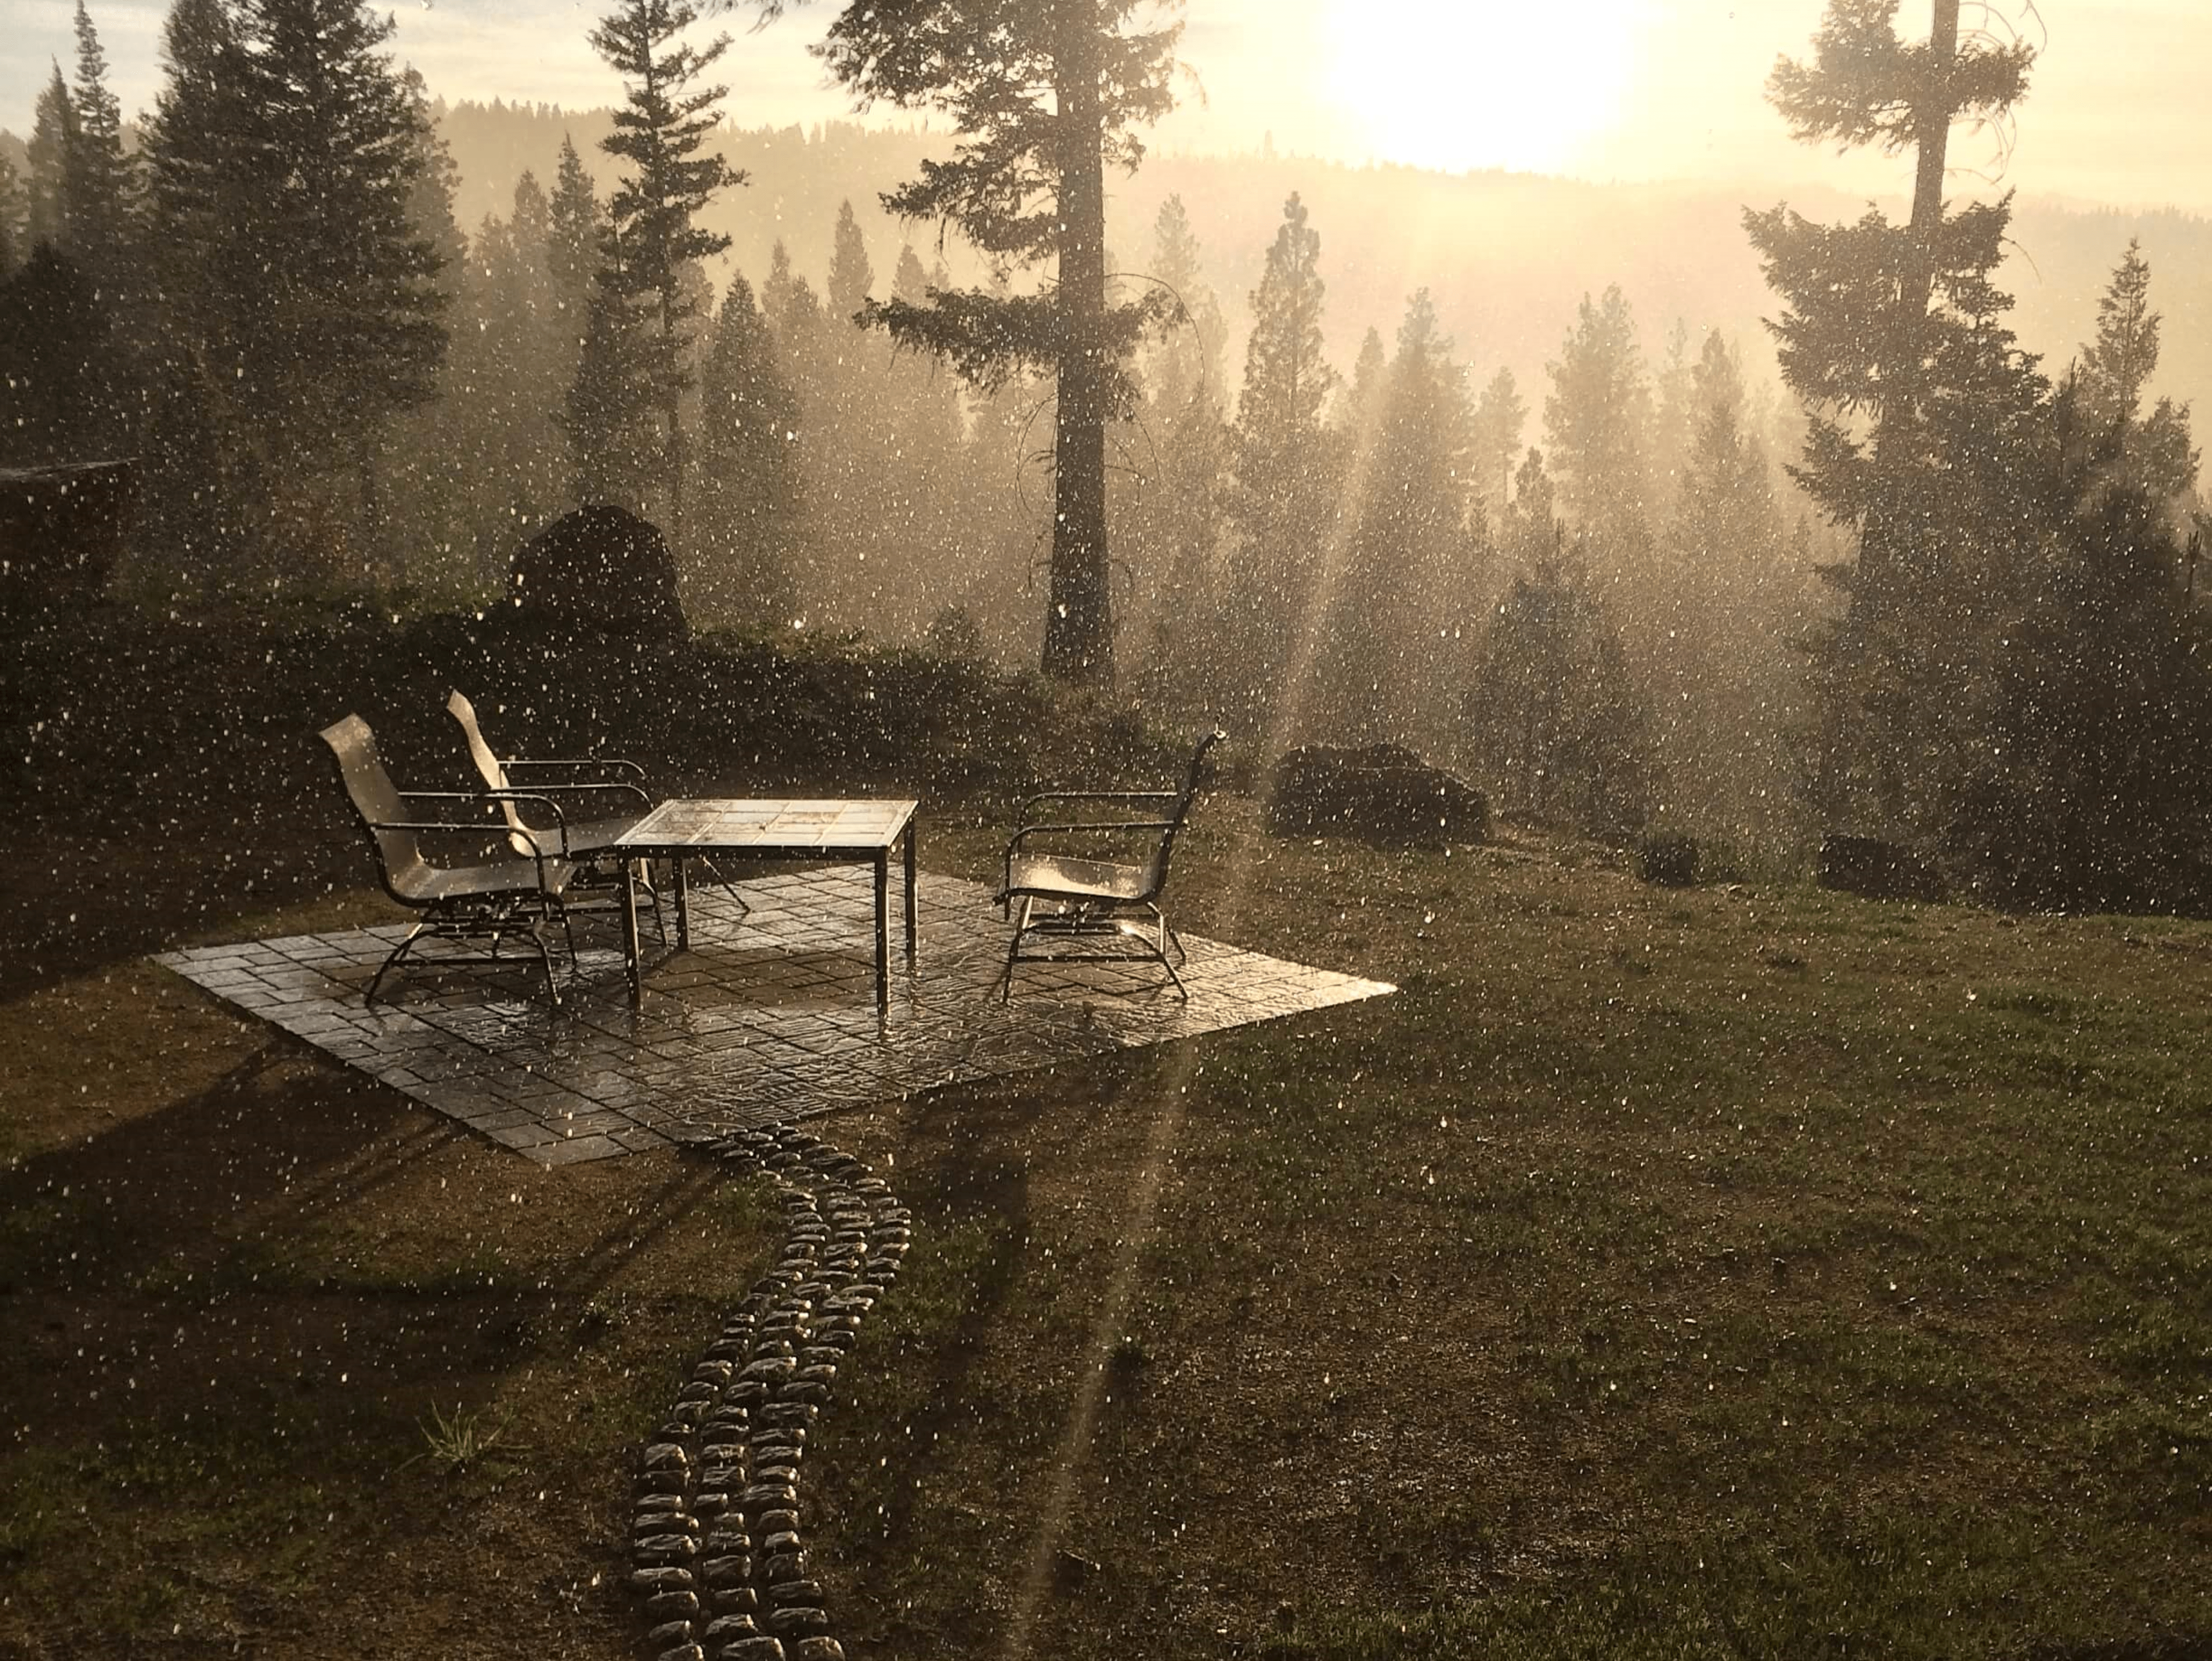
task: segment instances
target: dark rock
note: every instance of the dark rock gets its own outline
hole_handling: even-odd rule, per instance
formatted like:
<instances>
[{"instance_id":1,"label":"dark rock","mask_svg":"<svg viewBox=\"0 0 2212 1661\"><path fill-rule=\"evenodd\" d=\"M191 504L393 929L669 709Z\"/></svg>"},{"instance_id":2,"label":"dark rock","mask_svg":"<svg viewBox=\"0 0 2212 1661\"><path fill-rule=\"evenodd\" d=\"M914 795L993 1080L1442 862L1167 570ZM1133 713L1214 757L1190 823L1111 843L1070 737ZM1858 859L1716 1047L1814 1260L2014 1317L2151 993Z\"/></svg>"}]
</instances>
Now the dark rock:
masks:
<instances>
[{"instance_id":1,"label":"dark rock","mask_svg":"<svg viewBox=\"0 0 2212 1661\"><path fill-rule=\"evenodd\" d=\"M743 1613L757 1610L759 1605L757 1591L750 1585L732 1585L713 1589L710 1594L714 1608L720 1614Z\"/></svg>"},{"instance_id":2,"label":"dark rock","mask_svg":"<svg viewBox=\"0 0 2212 1661\"><path fill-rule=\"evenodd\" d=\"M677 566L665 539L654 526L625 509L600 503L568 514L525 545L515 556L509 573L508 595L515 618L537 628L563 634L593 633L680 639L689 634L678 596Z\"/></svg>"},{"instance_id":3,"label":"dark rock","mask_svg":"<svg viewBox=\"0 0 2212 1661\"><path fill-rule=\"evenodd\" d=\"M763 1543L763 1556L768 1559L799 1555L802 1549L802 1541L795 1529L786 1527L765 1533Z\"/></svg>"},{"instance_id":4,"label":"dark rock","mask_svg":"<svg viewBox=\"0 0 2212 1661\"><path fill-rule=\"evenodd\" d=\"M750 1557L743 1554L734 1554L707 1560L699 1565L698 1571L709 1586L719 1588L723 1586L744 1584L750 1577L752 1564Z\"/></svg>"},{"instance_id":5,"label":"dark rock","mask_svg":"<svg viewBox=\"0 0 2212 1661\"><path fill-rule=\"evenodd\" d=\"M795 1465L787 1463L763 1463L757 1472L757 1480L763 1484L782 1484L795 1488L798 1479L798 1471ZM763 1517L775 1513L763 1513Z\"/></svg>"},{"instance_id":6,"label":"dark rock","mask_svg":"<svg viewBox=\"0 0 2212 1661\"><path fill-rule=\"evenodd\" d=\"M690 1589L695 1584L691 1572L687 1568L662 1567L641 1568L631 1573L628 1579L633 1589L642 1593L652 1594Z\"/></svg>"},{"instance_id":7,"label":"dark rock","mask_svg":"<svg viewBox=\"0 0 2212 1661\"><path fill-rule=\"evenodd\" d=\"M647 1566L670 1566L686 1562L698 1553L698 1542L686 1534L661 1534L643 1537L635 1542L632 1551L635 1561Z\"/></svg>"},{"instance_id":8,"label":"dark rock","mask_svg":"<svg viewBox=\"0 0 2212 1661\"><path fill-rule=\"evenodd\" d=\"M804 1605L793 1605L774 1609L768 1615L766 1623L769 1630L780 1637L794 1638L828 1633L830 1625L828 1615L820 1608Z\"/></svg>"},{"instance_id":9,"label":"dark rock","mask_svg":"<svg viewBox=\"0 0 2212 1661\"><path fill-rule=\"evenodd\" d=\"M657 1646L678 1646L692 1641L694 1637L692 1624L689 1620L667 1622L653 1628L647 1634L647 1641Z\"/></svg>"},{"instance_id":10,"label":"dark rock","mask_svg":"<svg viewBox=\"0 0 2212 1661\"><path fill-rule=\"evenodd\" d=\"M690 1464L690 1458L683 1446L672 1442L663 1442L648 1445L644 1451L641 1462L643 1468L648 1471L680 1470Z\"/></svg>"},{"instance_id":11,"label":"dark rock","mask_svg":"<svg viewBox=\"0 0 2212 1661\"><path fill-rule=\"evenodd\" d=\"M660 1652L656 1657L656 1661L706 1661L706 1652L697 1643L687 1642Z\"/></svg>"},{"instance_id":12,"label":"dark rock","mask_svg":"<svg viewBox=\"0 0 2212 1661\"><path fill-rule=\"evenodd\" d=\"M1906 847L1875 838L1832 833L1823 837L1815 873L1820 886L1871 899L1936 903L1945 898L1946 885L1942 876Z\"/></svg>"},{"instance_id":13,"label":"dark rock","mask_svg":"<svg viewBox=\"0 0 2212 1661\"><path fill-rule=\"evenodd\" d=\"M748 1513L755 1513L772 1508L787 1508L795 1506L798 1499L793 1485L787 1484L757 1484L746 1489L740 1496L739 1503Z\"/></svg>"},{"instance_id":14,"label":"dark rock","mask_svg":"<svg viewBox=\"0 0 2212 1661\"><path fill-rule=\"evenodd\" d=\"M800 1639L788 1648L789 1661L844 1661L844 1652L837 1640L829 1636L818 1634Z\"/></svg>"},{"instance_id":15,"label":"dark rock","mask_svg":"<svg viewBox=\"0 0 2212 1661\"><path fill-rule=\"evenodd\" d=\"M1482 841L1487 835L1487 804L1480 791L1399 745L1380 745L1355 749L1312 745L1290 751L1277 763L1272 779L1266 818L1267 830L1277 836L1343 835L1380 844L1431 847Z\"/></svg>"},{"instance_id":16,"label":"dark rock","mask_svg":"<svg viewBox=\"0 0 2212 1661\"><path fill-rule=\"evenodd\" d=\"M779 1393L780 1400L825 1406L830 1401L830 1391L820 1382L794 1381L783 1384Z\"/></svg>"},{"instance_id":17,"label":"dark rock","mask_svg":"<svg viewBox=\"0 0 2212 1661\"><path fill-rule=\"evenodd\" d=\"M820 1607L825 1601L824 1591L819 1582L810 1578L774 1584L769 1588L770 1601L778 1605L807 1605Z\"/></svg>"},{"instance_id":18,"label":"dark rock","mask_svg":"<svg viewBox=\"0 0 2212 1661\"><path fill-rule=\"evenodd\" d=\"M1678 831L1658 831L1647 834L1639 842L1638 850L1639 876L1647 883L1668 887L1689 887L1697 880L1699 849L1694 838Z\"/></svg>"},{"instance_id":19,"label":"dark rock","mask_svg":"<svg viewBox=\"0 0 2212 1661\"><path fill-rule=\"evenodd\" d=\"M786 1652L781 1643L773 1637L761 1636L743 1639L725 1646L718 1652L717 1661L786 1661Z\"/></svg>"},{"instance_id":20,"label":"dark rock","mask_svg":"<svg viewBox=\"0 0 2212 1661\"><path fill-rule=\"evenodd\" d=\"M696 1592L687 1590L659 1591L647 1598L645 1608L648 1617L658 1621L696 1615L701 1607Z\"/></svg>"},{"instance_id":21,"label":"dark rock","mask_svg":"<svg viewBox=\"0 0 2212 1661\"><path fill-rule=\"evenodd\" d=\"M727 1642L759 1634L759 1627L753 1616L746 1614L734 1614L716 1617L699 1635L702 1642L708 1643Z\"/></svg>"}]
</instances>

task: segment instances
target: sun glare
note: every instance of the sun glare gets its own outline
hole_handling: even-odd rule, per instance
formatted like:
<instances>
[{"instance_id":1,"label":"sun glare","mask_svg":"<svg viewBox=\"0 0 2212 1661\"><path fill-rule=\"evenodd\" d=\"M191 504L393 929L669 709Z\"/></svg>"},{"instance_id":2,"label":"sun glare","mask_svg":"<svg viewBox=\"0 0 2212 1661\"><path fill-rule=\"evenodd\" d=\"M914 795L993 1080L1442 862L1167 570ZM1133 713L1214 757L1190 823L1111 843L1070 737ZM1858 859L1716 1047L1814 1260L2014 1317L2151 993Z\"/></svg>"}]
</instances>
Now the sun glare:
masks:
<instances>
[{"instance_id":1,"label":"sun glare","mask_svg":"<svg viewBox=\"0 0 2212 1661\"><path fill-rule=\"evenodd\" d=\"M1589 139L1616 122L1648 0L1577 0L1569 5L1469 4L1464 0L1334 0L1326 26L1326 91L1348 127L1347 136L1380 160L1456 171L1487 167L1553 173L1571 167Z\"/></svg>"}]
</instances>

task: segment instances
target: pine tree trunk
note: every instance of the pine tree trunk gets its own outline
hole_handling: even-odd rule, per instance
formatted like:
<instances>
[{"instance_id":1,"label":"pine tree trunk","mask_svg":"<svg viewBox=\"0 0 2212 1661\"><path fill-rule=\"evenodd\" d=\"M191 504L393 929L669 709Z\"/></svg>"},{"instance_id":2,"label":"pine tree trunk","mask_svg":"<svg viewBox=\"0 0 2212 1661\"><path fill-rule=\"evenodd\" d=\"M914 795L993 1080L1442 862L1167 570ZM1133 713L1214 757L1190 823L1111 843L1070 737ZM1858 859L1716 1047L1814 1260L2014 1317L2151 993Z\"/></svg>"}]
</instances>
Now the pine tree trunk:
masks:
<instances>
[{"instance_id":1,"label":"pine tree trunk","mask_svg":"<svg viewBox=\"0 0 2212 1661\"><path fill-rule=\"evenodd\" d=\"M685 455L680 424L680 386L676 370L680 348L675 326L673 295L665 288L659 295L665 368L668 375L664 408L667 423L665 465L667 470L670 508L667 538L672 550L684 549L683 533Z\"/></svg>"},{"instance_id":2,"label":"pine tree trunk","mask_svg":"<svg viewBox=\"0 0 2212 1661\"><path fill-rule=\"evenodd\" d=\"M1902 482L1914 466L1926 348L1926 330L1942 226L1949 130L1958 106L1948 76L1957 55L1960 0L1934 0L1929 48L1934 73L1916 114L1917 174L1897 312L1890 333L1890 356L1875 448L1877 492L1862 533L1862 550L1852 597L1852 611L1870 621L1895 599L1894 565L1909 530L1910 512L1899 499Z\"/></svg>"},{"instance_id":3,"label":"pine tree trunk","mask_svg":"<svg viewBox=\"0 0 2212 1661\"><path fill-rule=\"evenodd\" d=\"M1106 538L1105 380L1101 359L1105 301L1103 180L1097 0L1056 0L1055 92L1060 132L1059 207L1062 222L1058 295L1061 333L1057 376L1054 525L1042 670L1054 679L1080 685L1110 686L1115 674L1110 580Z\"/></svg>"}]
</instances>

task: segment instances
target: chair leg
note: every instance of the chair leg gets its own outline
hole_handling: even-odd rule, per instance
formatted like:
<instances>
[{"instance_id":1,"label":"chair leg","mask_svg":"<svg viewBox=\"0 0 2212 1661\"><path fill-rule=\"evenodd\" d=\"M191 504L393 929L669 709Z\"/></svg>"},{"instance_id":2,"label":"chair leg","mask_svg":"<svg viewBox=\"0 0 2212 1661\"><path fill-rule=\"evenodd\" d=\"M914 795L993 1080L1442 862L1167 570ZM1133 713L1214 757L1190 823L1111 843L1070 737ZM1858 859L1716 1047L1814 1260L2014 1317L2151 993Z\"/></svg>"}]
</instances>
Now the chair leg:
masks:
<instances>
[{"instance_id":1,"label":"chair leg","mask_svg":"<svg viewBox=\"0 0 2212 1661\"><path fill-rule=\"evenodd\" d=\"M1182 1000L1188 1003L1189 997L1188 990L1177 970L1176 964L1169 959L1165 953L1162 952L1159 960Z\"/></svg>"},{"instance_id":2,"label":"chair leg","mask_svg":"<svg viewBox=\"0 0 2212 1661\"><path fill-rule=\"evenodd\" d=\"M550 1001L556 1007L560 1007L562 1000L555 977L551 955L544 937L543 925L539 925L529 930L529 937L538 950L547 983ZM569 942L572 964L574 960L573 934ZM565 910L562 917L564 929L568 927Z\"/></svg>"},{"instance_id":3,"label":"chair leg","mask_svg":"<svg viewBox=\"0 0 2212 1661\"><path fill-rule=\"evenodd\" d=\"M386 975L410 952L422 934L423 926L419 921L399 944L386 958L371 981L363 996L364 1006L374 1001L377 990Z\"/></svg>"},{"instance_id":4,"label":"chair leg","mask_svg":"<svg viewBox=\"0 0 2212 1661\"><path fill-rule=\"evenodd\" d=\"M1001 970L1000 984L1002 1003L1010 1002L1012 977L1023 937L1029 926L1034 902L1034 897L1024 896L1021 901L1020 916L1016 922L1006 959ZM1012 897L1008 897L1007 910L1012 912Z\"/></svg>"}]
</instances>

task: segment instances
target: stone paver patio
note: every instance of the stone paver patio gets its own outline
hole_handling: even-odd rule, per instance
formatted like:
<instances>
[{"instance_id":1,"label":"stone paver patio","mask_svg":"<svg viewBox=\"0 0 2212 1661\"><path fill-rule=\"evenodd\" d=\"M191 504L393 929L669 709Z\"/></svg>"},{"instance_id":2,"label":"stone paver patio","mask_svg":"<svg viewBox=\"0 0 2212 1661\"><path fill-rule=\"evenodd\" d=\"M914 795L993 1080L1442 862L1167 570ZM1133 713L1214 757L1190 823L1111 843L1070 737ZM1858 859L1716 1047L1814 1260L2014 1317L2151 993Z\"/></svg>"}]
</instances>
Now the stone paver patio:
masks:
<instances>
[{"instance_id":1,"label":"stone paver patio","mask_svg":"<svg viewBox=\"0 0 2212 1661\"><path fill-rule=\"evenodd\" d=\"M1186 935L1188 1004L1164 988L1158 964L1019 966L1010 1005L995 995L1009 933L980 885L923 873L918 888L919 945L912 974L895 940L890 1008L879 1012L873 994L872 877L866 869L832 867L692 891L690 952L661 952L648 921L646 995L633 1003L611 915L579 918L574 970L562 961L563 1006L548 1004L533 952L523 946L510 967L404 965L387 978L380 1003L364 1007L361 993L406 925L205 947L162 955L158 960L217 995L541 1164L559 1165L717 1137L850 1105L1175 1039L1385 994L1394 988Z\"/></svg>"}]
</instances>

